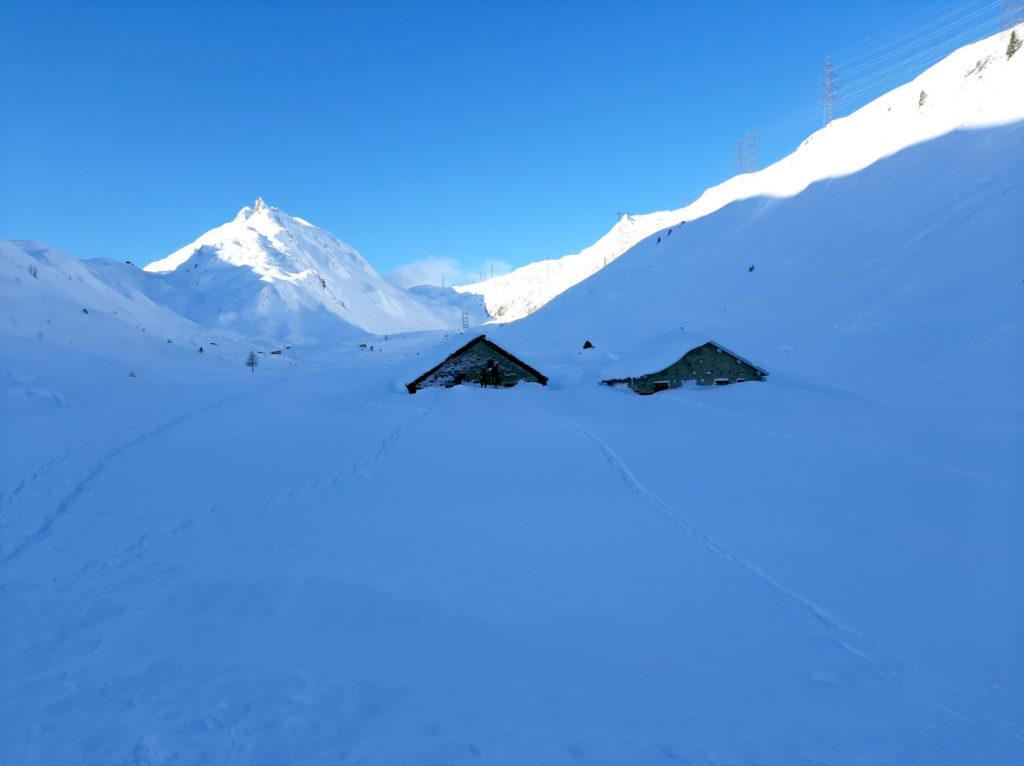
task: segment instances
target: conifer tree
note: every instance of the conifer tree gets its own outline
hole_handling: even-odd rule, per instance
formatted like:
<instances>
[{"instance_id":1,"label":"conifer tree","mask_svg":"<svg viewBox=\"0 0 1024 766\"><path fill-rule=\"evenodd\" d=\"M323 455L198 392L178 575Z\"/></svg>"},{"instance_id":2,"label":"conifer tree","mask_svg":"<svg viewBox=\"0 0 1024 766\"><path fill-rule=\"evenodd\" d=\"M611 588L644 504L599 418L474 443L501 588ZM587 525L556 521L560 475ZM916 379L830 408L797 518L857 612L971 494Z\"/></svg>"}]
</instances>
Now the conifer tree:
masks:
<instances>
[{"instance_id":1,"label":"conifer tree","mask_svg":"<svg viewBox=\"0 0 1024 766\"><path fill-rule=\"evenodd\" d=\"M1016 30L1012 30L1006 53L1007 59L1009 59L1022 47L1022 40L1018 36Z\"/></svg>"}]
</instances>

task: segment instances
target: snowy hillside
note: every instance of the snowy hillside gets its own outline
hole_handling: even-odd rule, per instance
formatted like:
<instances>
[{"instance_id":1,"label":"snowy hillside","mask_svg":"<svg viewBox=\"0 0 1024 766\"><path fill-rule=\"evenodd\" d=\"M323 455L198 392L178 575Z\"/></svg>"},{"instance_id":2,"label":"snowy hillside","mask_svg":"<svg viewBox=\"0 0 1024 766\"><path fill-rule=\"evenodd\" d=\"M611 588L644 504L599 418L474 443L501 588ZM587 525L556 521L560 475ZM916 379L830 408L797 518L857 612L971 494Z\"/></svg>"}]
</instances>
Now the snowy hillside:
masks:
<instances>
[{"instance_id":1,"label":"snowy hillside","mask_svg":"<svg viewBox=\"0 0 1024 766\"><path fill-rule=\"evenodd\" d=\"M736 202L689 224L671 237L649 237L605 269L499 334L538 354L577 352L585 339L598 346L588 358L610 362L655 338L676 331L680 355L694 332L712 338L770 370L826 378L838 386L848 382L911 389L923 382L958 392L973 383L1004 392L1017 386L1024 370L1024 241L1017 221L1024 206L1024 121L1004 126L959 130L903 150L853 174L816 183L792 197L755 197Z\"/></svg>"},{"instance_id":2,"label":"snowy hillside","mask_svg":"<svg viewBox=\"0 0 1024 766\"><path fill-rule=\"evenodd\" d=\"M760 172L740 175L704 192L692 205L676 210L623 217L603 238L578 254L532 263L499 277L455 288L460 291L483 295L490 314L504 323L522 318L613 261L639 241L655 233L710 214L731 202L757 196L792 196L816 181L852 173L904 148L959 128L1004 124L1021 117L1023 84L1021 54L1006 59L1009 31L963 47L913 80L812 135L792 154Z\"/></svg>"},{"instance_id":3,"label":"snowy hillside","mask_svg":"<svg viewBox=\"0 0 1024 766\"><path fill-rule=\"evenodd\" d=\"M253 207L244 207L232 221L208 232L194 242L145 267L146 272L163 275L161 281L143 280L138 286L149 291L152 297L202 325L235 329L250 336L298 341L312 341L335 337L347 327L378 334L457 327L461 321L461 309L422 299L380 277L355 249L325 231L264 203L260 198Z\"/></svg>"},{"instance_id":4,"label":"snowy hillside","mask_svg":"<svg viewBox=\"0 0 1024 766\"><path fill-rule=\"evenodd\" d=\"M28 241L0 241L0 314L3 324L0 337L32 338L68 348L74 347L111 358L130 358L132 349L148 347L154 343L164 344L170 341L193 349L210 340L236 340L232 333L203 328L149 299L141 290L97 276L92 268L95 264L81 261L68 254L40 243Z\"/></svg>"},{"instance_id":5,"label":"snowy hillside","mask_svg":"<svg viewBox=\"0 0 1024 766\"><path fill-rule=\"evenodd\" d=\"M235 251L231 234L211 238L211 253L185 252L165 275L107 262L83 266L30 242L0 246L0 386L13 393L0 403L0 764L308 764L518 766L522 764L1008 766L1024 763L1024 394L1024 103L1024 54L967 68L961 50L943 82L962 79L962 115L946 105L948 133L865 137L872 150L851 159L838 122L800 149L830 171L808 181L813 169L741 178L670 236L655 233L521 321L490 327L487 335L551 379L504 390L465 385L406 394L403 384L437 363L466 333L416 333L265 354L253 370L225 332L214 353L194 351L193 323L160 306L160 286L203 273L227 296L227 274L240 274L241 287L294 284L302 270L282 257L291 227L247 210L236 230L258 246ZM680 388L645 397L599 384L603 376L646 372L708 337L770 371L766 382ZM879 108L926 122L929 99L897 90ZM969 47L967 60L1006 45L1004 38ZM197 299L196 316L215 317L211 304ZM250 312L241 326L274 321Z\"/></svg>"}]
</instances>

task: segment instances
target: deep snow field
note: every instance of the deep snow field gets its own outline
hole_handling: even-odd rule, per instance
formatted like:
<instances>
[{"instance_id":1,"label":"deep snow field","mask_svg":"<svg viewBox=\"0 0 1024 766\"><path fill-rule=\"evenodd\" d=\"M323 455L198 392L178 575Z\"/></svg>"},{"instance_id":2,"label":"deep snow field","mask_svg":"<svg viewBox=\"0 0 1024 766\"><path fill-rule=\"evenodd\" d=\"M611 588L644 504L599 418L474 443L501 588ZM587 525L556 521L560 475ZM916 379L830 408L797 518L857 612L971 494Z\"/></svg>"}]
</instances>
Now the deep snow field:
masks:
<instances>
[{"instance_id":1,"label":"deep snow field","mask_svg":"<svg viewBox=\"0 0 1024 766\"><path fill-rule=\"evenodd\" d=\"M255 342L235 326L205 327L161 304L151 276L79 261L34 243L0 243L0 764L729 764L1015 764L1024 762L1024 183L1024 122L1001 115L889 151L857 170L809 181L785 194L744 194L672 231L657 231L520 322L454 331L354 337L352 326L316 344ZM766 382L704 388L691 385L645 398L598 384L612 370L651 371L649 354L682 356L695 336L714 339L771 371ZM550 377L550 385L487 391L471 386L406 393L404 384L481 331ZM1020 61L999 65L990 59L1000 110L1023 114ZM255 372L242 364L250 349L261 351ZM216 263L210 281L233 277Z\"/></svg>"},{"instance_id":2,"label":"deep snow field","mask_svg":"<svg viewBox=\"0 0 1024 766\"><path fill-rule=\"evenodd\" d=\"M848 386L778 375L769 382L641 397L595 385L399 392L392 383L407 351L351 352L289 368L264 362L255 373L208 359L167 372L143 367L132 380L117 366L93 366L86 384L60 380L70 406L18 416L5 428L3 481L5 514L0 613L3 630L0 761L7 763L1008 763L1021 757L1022 693L1020 412L978 397Z\"/></svg>"}]
</instances>

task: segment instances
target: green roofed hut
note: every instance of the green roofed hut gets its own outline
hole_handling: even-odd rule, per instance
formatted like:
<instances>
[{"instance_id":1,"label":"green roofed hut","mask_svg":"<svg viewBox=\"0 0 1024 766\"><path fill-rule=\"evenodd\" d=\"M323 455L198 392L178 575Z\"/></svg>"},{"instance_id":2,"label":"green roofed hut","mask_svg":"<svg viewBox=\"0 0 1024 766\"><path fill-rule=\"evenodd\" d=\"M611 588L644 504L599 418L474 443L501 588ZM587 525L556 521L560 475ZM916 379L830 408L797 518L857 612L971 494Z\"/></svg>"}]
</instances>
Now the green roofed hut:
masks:
<instances>
[{"instance_id":1,"label":"green roofed hut","mask_svg":"<svg viewBox=\"0 0 1024 766\"><path fill-rule=\"evenodd\" d=\"M621 359L602 382L608 386L625 385L638 394L647 395L682 386L688 380L700 385L720 385L752 381L761 381L768 375L767 371L717 343L684 333L675 333L668 336L662 336L646 344L640 352ZM674 361L670 361L673 347L678 348L680 339L687 345L694 344L688 351ZM644 373L645 369L654 371Z\"/></svg>"},{"instance_id":2,"label":"green roofed hut","mask_svg":"<svg viewBox=\"0 0 1024 766\"><path fill-rule=\"evenodd\" d=\"M548 378L527 364L482 335L476 337L452 353L437 365L405 385L410 395L422 388L441 386L450 387L466 383L475 383L485 387L511 387L522 381L547 385Z\"/></svg>"}]
</instances>

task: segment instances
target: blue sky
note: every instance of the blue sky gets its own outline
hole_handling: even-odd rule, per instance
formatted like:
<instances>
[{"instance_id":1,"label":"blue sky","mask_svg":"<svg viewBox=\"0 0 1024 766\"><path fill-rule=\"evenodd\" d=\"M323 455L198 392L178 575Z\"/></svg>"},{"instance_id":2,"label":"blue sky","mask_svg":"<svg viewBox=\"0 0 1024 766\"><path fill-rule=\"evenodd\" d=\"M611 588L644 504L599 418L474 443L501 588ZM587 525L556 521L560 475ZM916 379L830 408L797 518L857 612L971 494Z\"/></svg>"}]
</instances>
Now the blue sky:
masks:
<instances>
[{"instance_id":1,"label":"blue sky","mask_svg":"<svg viewBox=\"0 0 1024 766\"><path fill-rule=\"evenodd\" d=\"M421 258L453 259L466 274L491 260L514 265L577 251L608 230L618 211L642 212L675 207L736 172L735 140L747 129L816 104L823 58L848 45L853 54L871 46L859 41L907 18L924 8L966 5L892 0L849 3L791 2L351 2L60 2L7 0L0 39L0 238L36 238L85 258L104 256L144 263L165 255L227 219L258 195L356 245L382 273ZM778 159L816 126L817 115L764 134L761 158Z\"/></svg>"}]
</instances>

